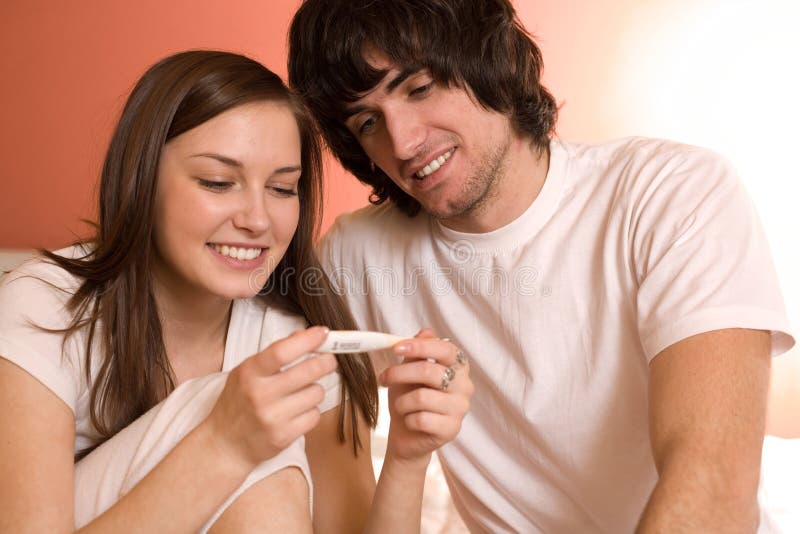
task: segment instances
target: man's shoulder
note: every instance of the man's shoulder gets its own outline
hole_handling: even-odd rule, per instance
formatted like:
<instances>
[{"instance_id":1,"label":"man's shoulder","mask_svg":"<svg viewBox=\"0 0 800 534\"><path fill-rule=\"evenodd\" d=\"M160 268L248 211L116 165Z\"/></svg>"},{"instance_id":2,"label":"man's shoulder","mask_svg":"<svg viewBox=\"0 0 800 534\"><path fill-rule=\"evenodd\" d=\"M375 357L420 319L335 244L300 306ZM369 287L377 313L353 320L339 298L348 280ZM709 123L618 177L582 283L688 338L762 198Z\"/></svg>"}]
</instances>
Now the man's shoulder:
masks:
<instances>
[{"instance_id":1,"label":"man's shoulder","mask_svg":"<svg viewBox=\"0 0 800 534\"><path fill-rule=\"evenodd\" d=\"M571 159L601 168L619 168L623 167L637 169L643 166L665 166L669 169L709 165L728 165L727 160L710 149L702 147L666 139L643 137L628 137L597 143L562 143Z\"/></svg>"},{"instance_id":2,"label":"man's shoulder","mask_svg":"<svg viewBox=\"0 0 800 534\"><path fill-rule=\"evenodd\" d=\"M396 232L401 231L405 233L416 227L427 227L428 216L422 212L414 216L407 215L389 201L379 205L369 205L351 212L344 213L338 216L326 235L326 240L334 237L338 240L353 241L362 241L366 239L381 238L388 236L396 237Z\"/></svg>"},{"instance_id":3,"label":"man's shoulder","mask_svg":"<svg viewBox=\"0 0 800 534\"><path fill-rule=\"evenodd\" d=\"M631 137L599 143L562 143L563 149L567 152L573 181L588 184L603 184L612 194L625 198L638 198L658 190L665 194L674 189L694 189L698 192L723 186L731 186L738 181L737 173L727 159L709 149L679 142L663 139L640 137Z\"/></svg>"},{"instance_id":4,"label":"man's shoulder","mask_svg":"<svg viewBox=\"0 0 800 534\"><path fill-rule=\"evenodd\" d=\"M338 267L344 264L349 265L389 261L389 258L413 248L415 243L429 239L431 227L429 216L423 212L410 217L389 203L379 205L372 205L339 216L320 241L318 248L320 259L326 267Z\"/></svg>"}]
</instances>

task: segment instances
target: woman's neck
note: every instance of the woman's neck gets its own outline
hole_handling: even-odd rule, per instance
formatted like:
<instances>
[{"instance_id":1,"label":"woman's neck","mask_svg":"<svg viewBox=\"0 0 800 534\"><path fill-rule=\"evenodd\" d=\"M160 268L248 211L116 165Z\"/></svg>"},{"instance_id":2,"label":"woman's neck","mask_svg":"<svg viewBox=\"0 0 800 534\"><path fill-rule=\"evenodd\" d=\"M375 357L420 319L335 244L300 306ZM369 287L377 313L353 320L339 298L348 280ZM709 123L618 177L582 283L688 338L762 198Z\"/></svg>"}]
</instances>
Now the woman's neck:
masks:
<instances>
[{"instance_id":1,"label":"woman's neck","mask_svg":"<svg viewBox=\"0 0 800 534\"><path fill-rule=\"evenodd\" d=\"M175 375L176 385L190 378L207 374L221 370L223 362L225 344L233 301L209 295L199 295L197 291L183 291L154 282L155 301L158 307L162 330L162 335L167 356Z\"/></svg>"}]
</instances>

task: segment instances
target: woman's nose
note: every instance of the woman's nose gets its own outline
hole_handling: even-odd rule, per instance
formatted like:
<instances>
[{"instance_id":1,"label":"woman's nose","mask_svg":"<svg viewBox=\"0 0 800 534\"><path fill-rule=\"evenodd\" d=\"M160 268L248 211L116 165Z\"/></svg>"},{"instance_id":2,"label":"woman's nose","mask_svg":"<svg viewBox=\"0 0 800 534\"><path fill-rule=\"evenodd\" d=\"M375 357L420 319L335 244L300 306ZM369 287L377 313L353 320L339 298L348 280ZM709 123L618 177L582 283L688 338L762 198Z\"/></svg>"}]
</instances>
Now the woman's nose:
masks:
<instances>
[{"instance_id":1,"label":"woman's nose","mask_svg":"<svg viewBox=\"0 0 800 534\"><path fill-rule=\"evenodd\" d=\"M243 198L240 206L238 206L233 222L236 227L255 234L259 234L267 231L270 227L269 216L265 202L263 189L255 193L249 193Z\"/></svg>"}]
</instances>

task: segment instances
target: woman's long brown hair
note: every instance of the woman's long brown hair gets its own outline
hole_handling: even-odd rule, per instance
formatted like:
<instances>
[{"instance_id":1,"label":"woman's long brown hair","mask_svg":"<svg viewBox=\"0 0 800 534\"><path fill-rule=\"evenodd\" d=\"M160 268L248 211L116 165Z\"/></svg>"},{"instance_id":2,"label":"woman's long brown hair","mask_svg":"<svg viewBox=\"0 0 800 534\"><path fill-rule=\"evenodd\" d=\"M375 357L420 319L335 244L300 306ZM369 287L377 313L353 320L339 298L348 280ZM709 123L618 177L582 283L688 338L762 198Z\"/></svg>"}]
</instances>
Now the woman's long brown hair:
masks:
<instances>
[{"instance_id":1,"label":"woman's long brown hair","mask_svg":"<svg viewBox=\"0 0 800 534\"><path fill-rule=\"evenodd\" d=\"M355 329L353 319L321 270L312 245L321 221L322 177L321 148L314 127L305 111L278 76L251 59L236 54L214 51L189 51L167 57L150 68L137 83L126 104L111 141L102 170L99 192L99 216L96 233L83 257L73 259L42 251L45 258L83 280L67 304L74 319L64 331L65 339L82 328L87 329L86 374L91 387L90 416L103 441L110 438L168 395L175 388L174 377L165 349L151 278L155 252L153 242L158 163L164 143L233 107L255 101L283 102L293 110L301 133L302 176L299 183L300 215L296 232L287 251L259 295L275 303L282 303L305 317L310 324L326 325L333 329ZM371 427L377 420L377 385L369 357L338 357L339 371L343 382L338 437L344 443L346 397L349 401L354 454L361 445L358 437L357 410ZM92 383L92 358L99 358L98 375ZM99 354L92 354L94 340L98 341Z\"/></svg>"}]
</instances>

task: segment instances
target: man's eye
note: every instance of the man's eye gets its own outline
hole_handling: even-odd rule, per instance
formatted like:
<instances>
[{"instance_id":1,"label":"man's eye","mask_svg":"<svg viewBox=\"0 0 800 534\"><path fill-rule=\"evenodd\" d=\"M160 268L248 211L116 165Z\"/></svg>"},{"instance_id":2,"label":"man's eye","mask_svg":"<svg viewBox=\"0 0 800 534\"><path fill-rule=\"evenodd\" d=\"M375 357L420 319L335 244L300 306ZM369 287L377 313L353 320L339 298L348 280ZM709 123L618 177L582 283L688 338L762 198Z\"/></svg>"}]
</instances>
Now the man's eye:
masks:
<instances>
[{"instance_id":1,"label":"man's eye","mask_svg":"<svg viewBox=\"0 0 800 534\"><path fill-rule=\"evenodd\" d=\"M410 91L410 96L417 96L422 95L428 92L433 86L434 82L432 81L421 86L417 87Z\"/></svg>"},{"instance_id":2,"label":"man's eye","mask_svg":"<svg viewBox=\"0 0 800 534\"><path fill-rule=\"evenodd\" d=\"M203 187L212 191L223 191L229 189L233 185L232 182L216 181L202 179L198 179L198 183Z\"/></svg>"},{"instance_id":3,"label":"man's eye","mask_svg":"<svg viewBox=\"0 0 800 534\"><path fill-rule=\"evenodd\" d=\"M369 133L374 127L377 121L377 120L374 116L370 116L360 124L359 129L358 127L359 134L365 134Z\"/></svg>"}]
</instances>

